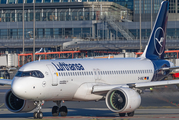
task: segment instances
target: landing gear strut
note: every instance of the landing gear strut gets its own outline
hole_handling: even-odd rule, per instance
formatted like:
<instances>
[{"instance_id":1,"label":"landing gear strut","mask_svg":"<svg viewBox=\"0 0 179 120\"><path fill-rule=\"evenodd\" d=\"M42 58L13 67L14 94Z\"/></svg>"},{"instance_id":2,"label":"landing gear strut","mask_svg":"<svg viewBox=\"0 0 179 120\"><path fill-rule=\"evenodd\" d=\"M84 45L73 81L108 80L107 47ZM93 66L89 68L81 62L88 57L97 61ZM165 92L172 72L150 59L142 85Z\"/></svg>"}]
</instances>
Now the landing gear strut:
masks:
<instances>
[{"instance_id":1,"label":"landing gear strut","mask_svg":"<svg viewBox=\"0 0 179 120\"><path fill-rule=\"evenodd\" d=\"M34 117L34 119L42 119L43 117L43 113L41 111L42 107L41 107L44 103L44 101L36 101L35 100L34 105L37 105L37 111L33 113L35 114L33 115Z\"/></svg>"},{"instance_id":2,"label":"landing gear strut","mask_svg":"<svg viewBox=\"0 0 179 120\"><path fill-rule=\"evenodd\" d=\"M53 106L52 111L52 115L54 116L58 116L60 112L60 115L64 117L67 116L68 111L66 106L62 106L61 108L61 101L54 101L57 105L58 106Z\"/></svg>"}]
</instances>

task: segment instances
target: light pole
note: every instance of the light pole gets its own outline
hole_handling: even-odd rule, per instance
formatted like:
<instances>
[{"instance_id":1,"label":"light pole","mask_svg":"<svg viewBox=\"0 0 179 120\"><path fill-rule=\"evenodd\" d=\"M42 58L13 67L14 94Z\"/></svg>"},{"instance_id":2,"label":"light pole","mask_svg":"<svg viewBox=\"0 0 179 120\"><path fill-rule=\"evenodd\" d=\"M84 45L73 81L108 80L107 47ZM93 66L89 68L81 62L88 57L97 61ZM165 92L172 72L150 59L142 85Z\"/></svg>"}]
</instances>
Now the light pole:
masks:
<instances>
[{"instance_id":1,"label":"light pole","mask_svg":"<svg viewBox=\"0 0 179 120\"><path fill-rule=\"evenodd\" d=\"M23 23L23 55L24 53L24 0L23 3L23 14L22 12L23 16L22 14L23 19L22 17Z\"/></svg>"},{"instance_id":2,"label":"light pole","mask_svg":"<svg viewBox=\"0 0 179 120\"><path fill-rule=\"evenodd\" d=\"M153 9L152 4L153 4L152 1L154 0L151 0L151 30L152 32L153 24L153 17L152 16L153 12L152 7Z\"/></svg>"},{"instance_id":3,"label":"light pole","mask_svg":"<svg viewBox=\"0 0 179 120\"><path fill-rule=\"evenodd\" d=\"M22 14L23 26L23 55L25 53L24 42L24 0L23 1L23 14L22 12L23 16ZM23 66L24 65L24 55L22 59L23 59L22 61Z\"/></svg>"},{"instance_id":4,"label":"light pole","mask_svg":"<svg viewBox=\"0 0 179 120\"><path fill-rule=\"evenodd\" d=\"M140 23L140 53L142 50L141 37L141 0L140 0L139 5L140 7L139 8L140 12L139 10L140 14L140 18L139 16L140 21L139 19Z\"/></svg>"},{"instance_id":5,"label":"light pole","mask_svg":"<svg viewBox=\"0 0 179 120\"><path fill-rule=\"evenodd\" d=\"M35 61L35 0L34 0L33 7L33 15L34 13L33 22L33 61Z\"/></svg>"}]
</instances>

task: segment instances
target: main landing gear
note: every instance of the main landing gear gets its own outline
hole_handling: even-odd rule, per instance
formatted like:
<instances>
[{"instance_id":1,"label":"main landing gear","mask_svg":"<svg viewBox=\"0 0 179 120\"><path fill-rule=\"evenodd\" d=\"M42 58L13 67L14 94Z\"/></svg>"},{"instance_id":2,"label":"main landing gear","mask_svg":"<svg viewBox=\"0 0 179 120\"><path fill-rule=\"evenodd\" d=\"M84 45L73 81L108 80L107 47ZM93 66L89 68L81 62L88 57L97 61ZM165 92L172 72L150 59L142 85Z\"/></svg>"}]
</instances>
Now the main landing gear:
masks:
<instances>
[{"instance_id":1,"label":"main landing gear","mask_svg":"<svg viewBox=\"0 0 179 120\"><path fill-rule=\"evenodd\" d=\"M44 103L44 101L35 101L34 104L37 105L37 111L35 112L34 113L33 117L34 115L34 119L42 119L43 117L43 113L41 111L42 107L41 107Z\"/></svg>"},{"instance_id":2,"label":"main landing gear","mask_svg":"<svg viewBox=\"0 0 179 120\"><path fill-rule=\"evenodd\" d=\"M58 106L53 106L52 111L52 115L54 116L58 116L60 112L61 117L62 116L63 117L67 116L68 111L66 106L62 106L61 108L61 101L54 101L57 105Z\"/></svg>"},{"instance_id":3,"label":"main landing gear","mask_svg":"<svg viewBox=\"0 0 179 120\"><path fill-rule=\"evenodd\" d=\"M127 113L127 116L132 117L134 116L134 110L133 112ZM126 113L119 113L120 118L121 117L125 117Z\"/></svg>"}]
</instances>

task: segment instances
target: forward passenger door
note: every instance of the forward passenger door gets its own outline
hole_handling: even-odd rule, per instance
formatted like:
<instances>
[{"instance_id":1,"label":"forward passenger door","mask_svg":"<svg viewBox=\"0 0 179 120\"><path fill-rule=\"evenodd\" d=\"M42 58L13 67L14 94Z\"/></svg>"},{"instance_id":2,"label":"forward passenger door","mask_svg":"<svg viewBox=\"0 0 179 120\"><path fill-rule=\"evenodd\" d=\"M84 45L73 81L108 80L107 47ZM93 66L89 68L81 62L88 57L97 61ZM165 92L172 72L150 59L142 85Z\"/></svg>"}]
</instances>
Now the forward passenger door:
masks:
<instances>
[{"instance_id":1,"label":"forward passenger door","mask_svg":"<svg viewBox=\"0 0 179 120\"><path fill-rule=\"evenodd\" d=\"M58 75L59 77L58 73L58 71L57 73L55 69L52 65L48 64L47 66L50 72L50 74L52 78L52 86L57 86L58 84Z\"/></svg>"}]
</instances>

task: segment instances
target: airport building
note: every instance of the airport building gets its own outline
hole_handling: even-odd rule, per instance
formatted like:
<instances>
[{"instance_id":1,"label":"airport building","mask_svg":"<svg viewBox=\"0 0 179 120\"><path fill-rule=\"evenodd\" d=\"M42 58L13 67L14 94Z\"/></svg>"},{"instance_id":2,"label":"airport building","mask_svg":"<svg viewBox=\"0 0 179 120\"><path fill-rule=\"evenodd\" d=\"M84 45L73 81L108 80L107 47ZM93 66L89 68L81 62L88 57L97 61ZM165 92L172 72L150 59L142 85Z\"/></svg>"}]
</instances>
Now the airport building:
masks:
<instances>
[{"instance_id":1,"label":"airport building","mask_svg":"<svg viewBox=\"0 0 179 120\"><path fill-rule=\"evenodd\" d=\"M24 30L25 52L32 52L33 34L33 20L34 16L33 7L35 2L35 32L36 48L37 50L42 47L47 49L51 51L60 50L92 50L90 51L99 50L109 50L120 51L124 50L133 51L138 51L140 47L139 46L140 31L139 29L140 21L139 23L140 4L140 0L24 0ZM3 54L5 51L18 53L22 53L23 29L23 19L22 15L23 11L23 0L0 0L0 50ZM142 28L142 48L144 48L150 35L152 25L153 25L162 0L141 0ZM167 45L167 49L177 49L179 46L175 43L178 43L179 31L179 22L178 7L179 5L178 0L169 0L170 4L169 9L169 19L167 31L167 37L168 41Z\"/></svg>"}]
</instances>

